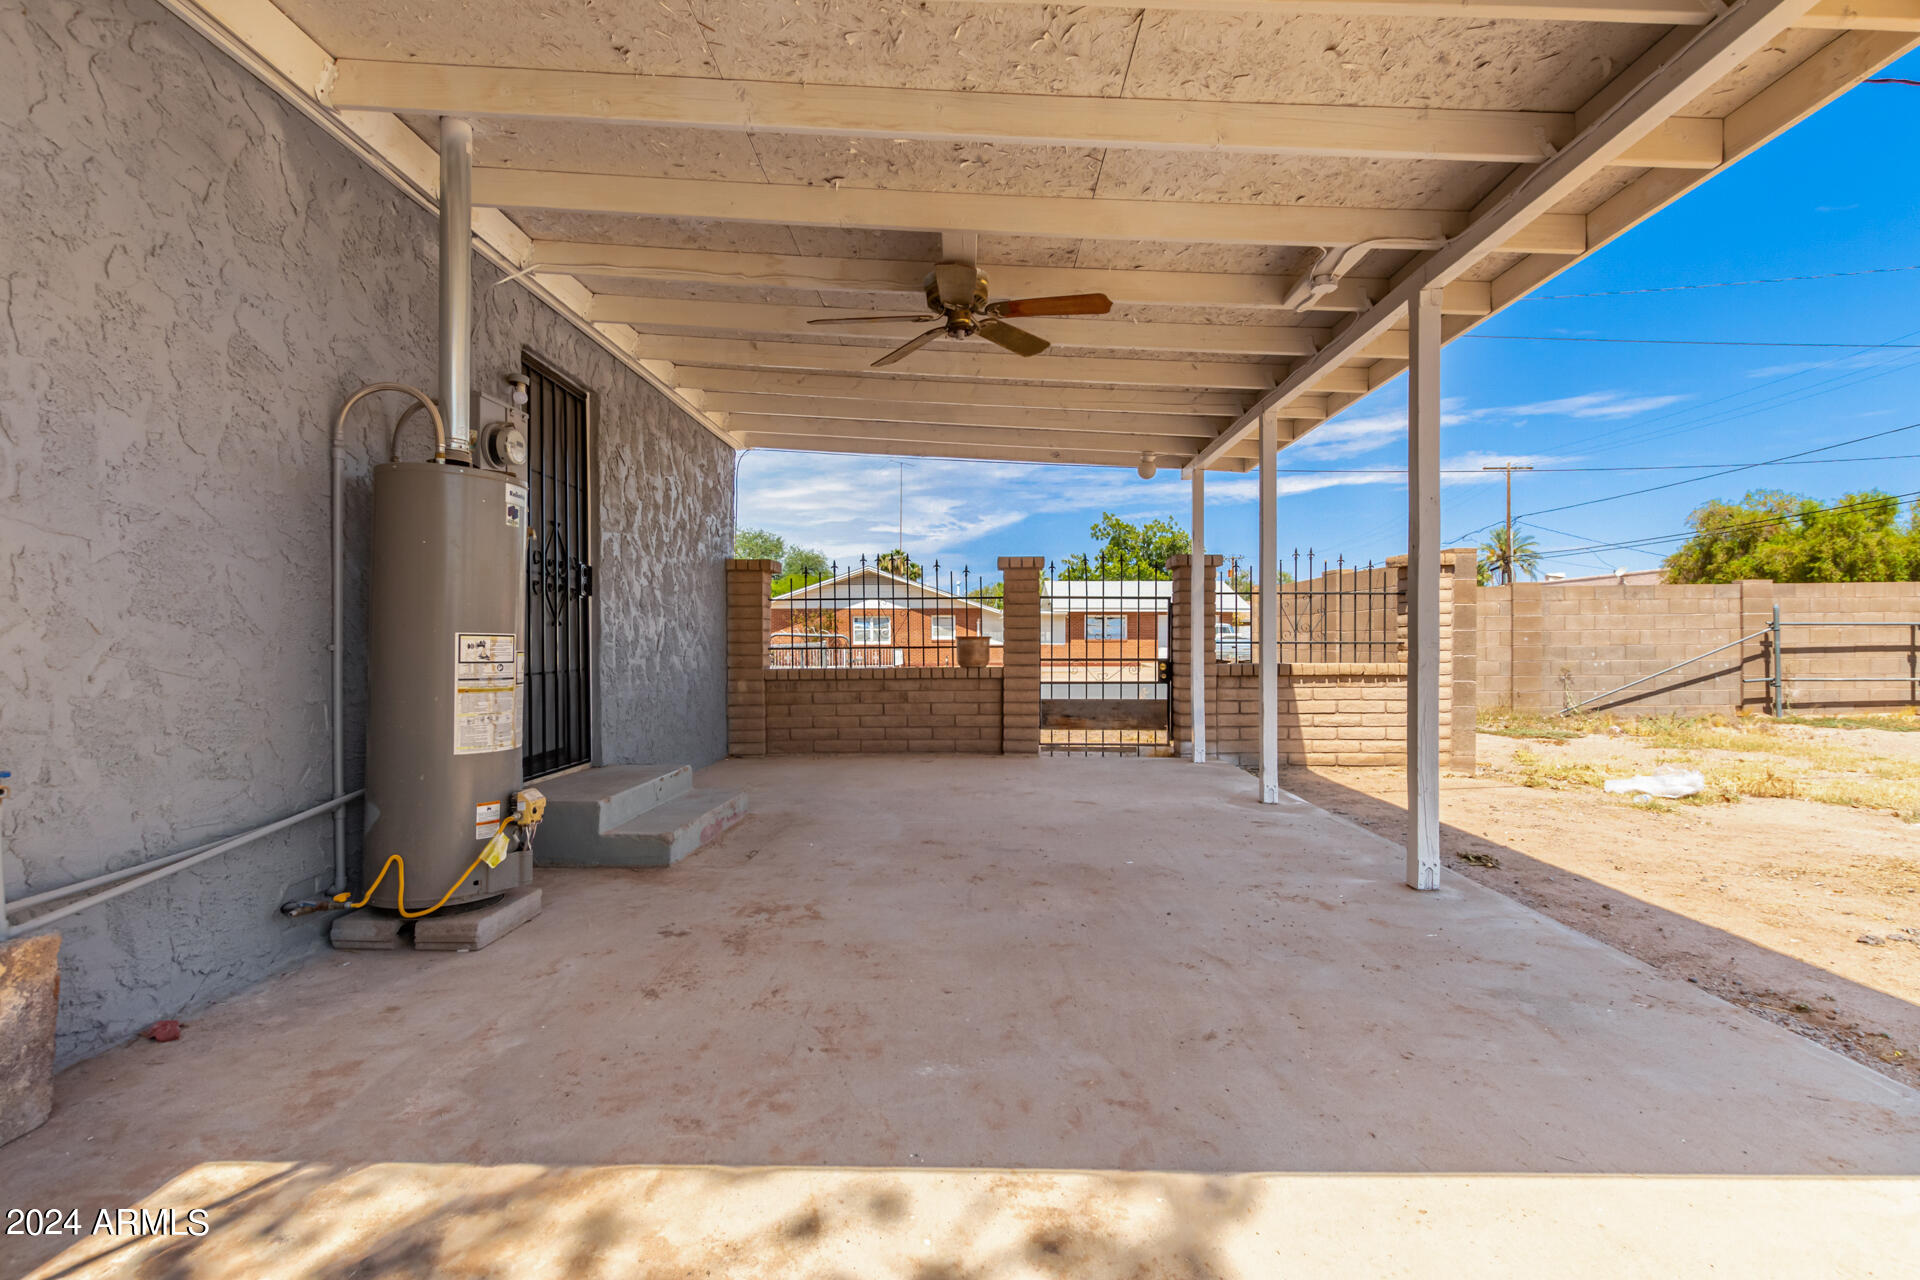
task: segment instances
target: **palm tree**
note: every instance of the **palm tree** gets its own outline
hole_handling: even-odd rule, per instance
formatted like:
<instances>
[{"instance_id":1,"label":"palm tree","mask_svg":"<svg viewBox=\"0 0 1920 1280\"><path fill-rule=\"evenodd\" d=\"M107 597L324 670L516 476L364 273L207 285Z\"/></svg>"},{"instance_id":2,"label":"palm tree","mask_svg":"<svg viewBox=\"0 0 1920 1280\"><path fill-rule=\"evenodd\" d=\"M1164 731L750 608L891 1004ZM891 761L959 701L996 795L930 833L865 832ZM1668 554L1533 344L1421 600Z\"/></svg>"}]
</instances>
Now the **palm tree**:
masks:
<instances>
[{"instance_id":1,"label":"palm tree","mask_svg":"<svg viewBox=\"0 0 1920 1280\"><path fill-rule=\"evenodd\" d=\"M1499 574L1502 583L1511 585L1517 572L1530 579L1537 578L1540 555L1534 538L1523 533L1513 535L1511 550L1507 544L1509 531L1505 526L1495 529L1490 537L1479 549L1490 570Z\"/></svg>"}]
</instances>

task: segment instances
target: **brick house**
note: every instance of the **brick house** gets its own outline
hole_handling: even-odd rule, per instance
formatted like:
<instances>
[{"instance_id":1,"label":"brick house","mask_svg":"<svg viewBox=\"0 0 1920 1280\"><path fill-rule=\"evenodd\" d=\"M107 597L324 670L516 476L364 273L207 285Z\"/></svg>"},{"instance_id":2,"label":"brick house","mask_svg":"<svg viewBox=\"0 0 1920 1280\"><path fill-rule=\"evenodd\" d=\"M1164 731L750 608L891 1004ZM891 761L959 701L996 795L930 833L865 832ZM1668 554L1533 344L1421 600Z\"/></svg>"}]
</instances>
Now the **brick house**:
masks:
<instances>
[{"instance_id":1,"label":"brick house","mask_svg":"<svg viewBox=\"0 0 1920 1280\"><path fill-rule=\"evenodd\" d=\"M1042 660L1059 663L1085 660L1095 664L1126 665L1153 661L1168 656L1168 611L1174 587L1170 580L1080 580L1050 579L1042 583L1041 612ZM1222 621L1244 626L1250 609L1245 598L1237 593L1221 593L1219 607Z\"/></svg>"},{"instance_id":2,"label":"brick house","mask_svg":"<svg viewBox=\"0 0 1920 1280\"><path fill-rule=\"evenodd\" d=\"M1001 609L874 568L855 569L774 598L771 607L770 665L780 667L824 667L958 666L957 643L962 638L985 635L993 645L989 665L1000 663L1005 619Z\"/></svg>"}]
</instances>

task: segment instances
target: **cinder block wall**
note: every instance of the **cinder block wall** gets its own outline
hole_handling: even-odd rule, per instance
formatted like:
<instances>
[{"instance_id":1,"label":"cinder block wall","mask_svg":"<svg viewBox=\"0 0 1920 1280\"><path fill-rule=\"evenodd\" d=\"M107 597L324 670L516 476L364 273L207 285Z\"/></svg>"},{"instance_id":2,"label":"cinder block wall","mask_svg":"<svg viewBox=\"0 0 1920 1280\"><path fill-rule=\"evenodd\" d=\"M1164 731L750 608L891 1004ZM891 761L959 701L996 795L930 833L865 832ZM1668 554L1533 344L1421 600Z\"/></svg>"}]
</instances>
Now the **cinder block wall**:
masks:
<instances>
[{"instance_id":1,"label":"cinder block wall","mask_svg":"<svg viewBox=\"0 0 1920 1280\"><path fill-rule=\"evenodd\" d=\"M1920 583L1779 584L1757 580L1725 585L1522 583L1481 589L1479 691L1483 704L1548 712L1599 695L1768 627L1776 603L1785 621L1920 623ZM1915 705L1920 695L1920 634L1914 627L1789 627L1784 630L1787 705L1805 710L1875 710ZM1593 706L1622 713L1730 714L1769 709L1770 648L1763 636L1625 691ZM1885 677L1885 683L1818 682L1806 676Z\"/></svg>"},{"instance_id":2,"label":"cinder block wall","mask_svg":"<svg viewBox=\"0 0 1920 1280\"><path fill-rule=\"evenodd\" d=\"M0 247L10 323L0 327L0 504L7 511L0 766L14 771L3 874L15 899L236 833L305 808L329 794L328 437L338 404L361 383L395 379L431 388L436 378L436 219L153 0L36 0L0 7L0 79L12 110L0 137ZM596 401L599 758L607 762L707 762L726 750L722 561L730 538L732 451L584 333L476 255L474 368L488 390L530 350L590 389ZM324 818L259 841L61 921L60 1062L94 1054L156 1019L182 1015L322 951L330 916L280 917L278 903L323 888L331 872L330 826ZM384 395L359 407L347 426L347 785L360 785L369 467L384 460L401 401Z\"/></svg>"}]
</instances>

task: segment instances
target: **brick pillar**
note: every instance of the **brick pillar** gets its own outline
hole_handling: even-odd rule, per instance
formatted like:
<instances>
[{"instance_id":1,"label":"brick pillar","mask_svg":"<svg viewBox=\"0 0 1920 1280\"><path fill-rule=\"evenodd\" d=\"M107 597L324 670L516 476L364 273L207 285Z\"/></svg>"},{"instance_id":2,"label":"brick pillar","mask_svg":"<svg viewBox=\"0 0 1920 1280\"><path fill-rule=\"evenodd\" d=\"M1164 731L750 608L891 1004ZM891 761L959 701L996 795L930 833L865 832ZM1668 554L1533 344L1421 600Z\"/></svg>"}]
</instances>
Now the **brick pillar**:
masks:
<instances>
[{"instance_id":1,"label":"brick pillar","mask_svg":"<svg viewBox=\"0 0 1920 1280\"><path fill-rule=\"evenodd\" d=\"M1731 711L1736 714L1744 708L1763 714L1772 714L1772 688L1766 683L1744 683L1747 678L1758 680L1772 675L1777 656L1770 653L1769 637L1760 636L1743 644L1739 650L1741 660L1736 678L1741 681L1732 693ZM1769 580L1743 580L1739 583L1740 593L1739 629L1729 640L1771 627L1775 599L1775 582Z\"/></svg>"},{"instance_id":2,"label":"brick pillar","mask_svg":"<svg viewBox=\"0 0 1920 1280\"><path fill-rule=\"evenodd\" d=\"M1043 557L1002 557L997 561L1004 580L1004 656L1002 728L1003 753L1011 755L1038 755L1040 744L1040 683L1041 665L1040 594Z\"/></svg>"},{"instance_id":3,"label":"brick pillar","mask_svg":"<svg viewBox=\"0 0 1920 1280\"><path fill-rule=\"evenodd\" d=\"M763 559L730 559L726 561L727 607L727 656L728 752L734 756L761 756L767 754L766 673L771 626L770 582L780 570L779 561Z\"/></svg>"},{"instance_id":4,"label":"brick pillar","mask_svg":"<svg viewBox=\"0 0 1920 1280\"><path fill-rule=\"evenodd\" d=\"M1476 724L1478 703L1478 659L1479 651L1478 618L1477 551L1472 548L1456 548L1443 553L1451 567L1451 614L1442 618L1443 633L1450 633L1452 676L1449 689L1452 721L1449 747L1446 743L1448 768L1471 775L1476 764Z\"/></svg>"},{"instance_id":5,"label":"brick pillar","mask_svg":"<svg viewBox=\"0 0 1920 1280\"><path fill-rule=\"evenodd\" d=\"M1187 757L1191 756L1192 722L1190 556L1181 554L1168 557L1168 568L1172 578L1168 651L1173 675L1173 743L1177 751L1185 743ZM1204 579L1207 593L1204 605L1206 634L1211 635L1217 622L1217 569L1225 560L1221 554L1206 555ZM1218 740L1219 681L1216 677L1217 663L1210 663L1205 682L1209 744Z\"/></svg>"}]
</instances>

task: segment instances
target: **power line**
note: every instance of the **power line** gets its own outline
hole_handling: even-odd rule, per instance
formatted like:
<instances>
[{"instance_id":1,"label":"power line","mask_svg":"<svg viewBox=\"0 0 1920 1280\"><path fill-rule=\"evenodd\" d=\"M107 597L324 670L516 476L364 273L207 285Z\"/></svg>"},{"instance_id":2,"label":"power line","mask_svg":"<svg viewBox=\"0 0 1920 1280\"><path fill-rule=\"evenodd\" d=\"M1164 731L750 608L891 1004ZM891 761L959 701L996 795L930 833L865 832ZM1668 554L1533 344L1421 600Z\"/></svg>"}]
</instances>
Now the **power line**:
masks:
<instances>
[{"instance_id":1,"label":"power line","mask_svg":"<svg viewBox=\"0 0 1920 1280\"><path fill-rule=\"evenodd\" d=\"M1815 281L1905 272L1920 271L1920 265L1886 267L1795 276L1698 283L1555 295L1539 295L1524 297L1517 301L1528 302L1630 296Z\"/></svg>"},{"instance_id":2,"label":"power line","mask_svg":"<svg viewBox=\"0 0 1920 1280\"><path fill-rule=\"evenodd\" d=\"M1655 438L1695 431L1768 408L1778 408L1913 368L1916 357L1904 357L1889 365L1846 371L1796 390L1782 390L1738 408L1731 407L1700 417L1704 410L1749 397L1859 358L1855 356L1837 356L1812 366L1767 378L1754 386L1731 392L1697 404L1687 405L1561 444L1565 448L1578 448L1609 440L1621 447ZM1889 342L1897 343L1920 334L1920 329L1894 336ZM1682 425L1659 426L1677 421Z\"/></svg>"},{"instance_id":3,"label":"power line","mask_svg":"<svg viewBox=\"0 0 1920 1280\"><path fill-rule=\"evenodd\" d=\"M1527 469L1540 473L1629 473L1686 470L1705 470L1719 467L1783 465L1824 465L1855 462L1920 459L1920 454L1856 456L1833 459L1808 459L1775 463L1765 461L1748 464L1721 462L1690 464L1647 464L1631 466L1603 466L1569 467L1536 466ZM1397 468L1285 468L1275 470L1278 475L1356 474L1405 475L1405 467ZM1442 475L1478 475L1487 468L1442 468Z\"/></svg>"},{"instance_id":4,"label":"power line","mask_svg":"<svg viewBox=\"0 0 1920 1280\"><path fill-rule=\"evenodd\" d=\"M1618 542L1586 545L1540 551L1541 556L1560 556L1614 550L1632 550L1671 541L1682 541L1697 537L1718 537L1768 525L1774 525L1803 516L1844 512L1880 505L1890 500L1897 504L1920 497L1920 490L1911 493L1876 496L1839 504L1794 510L1786 513L1743 521L1709 530L1693 529L1678 533L1652 536Z\"/></svg>"},{"instance_id":5,"label":"power line","mask_svg":"<svg viewBox=\"0 0 1920 1280\"><path fill-rule=\"evenodd\" d=\"M1850 350L1911 349L1920 350L1920 344L1723 340L1583 336L1494 334L1468 333L1459 336L1466 339L1564 343L1692 346L1743 348L1826 349Z\"/></svg>"},{"instance_id":6,"label":"power line","mask_svg":"<svg viewBox=\"0 0 1920 1280\"><path fill-rule=\"evenodd\" d=\"M1646 494L1771 465L1777 465L1812 454L1920 428L1920 421L1844 441L1812 448L1766 461L1737 465L1704 475L1689 477L1654 486L1542 509L1524 514L1524 518L1584 507Z\"/></svg>"},{"instance_id":7,"label":"power line","mask_svg":"<svg viewBox=\"0 0 1920 1280\"><path fill-rule=\"evenodd\" d=\"M1806 465L1801 461L1809 455L1915 429L1920 426L1920 421L1884 431L1812 448L1778 458L1728 466L1704 475L1692 476L1662 484L1524 513L1515 519L1525 521L1538 516L1642 495L1763 467L1779 465ZM1472 537L1494 526L1499 521L1491 521L1445 540L1454 543ZM1818 460L1824 463L1850 461L1846 459Z\"/></svg>"}]
</instances>

